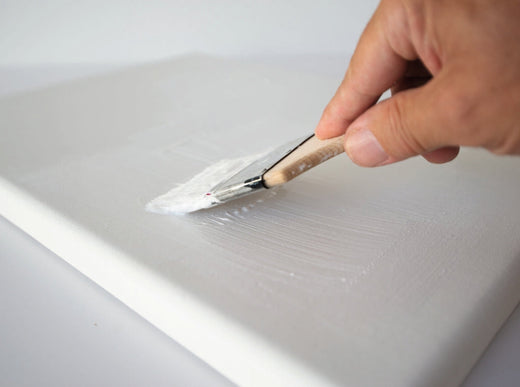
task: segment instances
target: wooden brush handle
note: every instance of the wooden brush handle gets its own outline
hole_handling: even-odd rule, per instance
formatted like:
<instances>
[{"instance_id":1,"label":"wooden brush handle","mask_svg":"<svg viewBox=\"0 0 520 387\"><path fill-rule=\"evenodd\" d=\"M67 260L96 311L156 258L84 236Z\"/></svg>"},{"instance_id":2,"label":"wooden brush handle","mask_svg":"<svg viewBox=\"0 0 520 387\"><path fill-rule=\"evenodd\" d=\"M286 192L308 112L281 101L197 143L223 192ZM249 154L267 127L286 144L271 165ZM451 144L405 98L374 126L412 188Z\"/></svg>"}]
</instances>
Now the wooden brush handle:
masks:
<instances>
[{"instance_id":1,"label":"wooden brush handle","mask_svg":"<svg viewBox=\"0 0 520 387\"><path fill-rule=\"evenodd\" d=\"M344 148L344 135L326 140L320 140L314 136L311 137L270 169L263 176L264 185L270 188L285 183L304 172L339 154L343 152Z\"/></svg>"}]
</instances>

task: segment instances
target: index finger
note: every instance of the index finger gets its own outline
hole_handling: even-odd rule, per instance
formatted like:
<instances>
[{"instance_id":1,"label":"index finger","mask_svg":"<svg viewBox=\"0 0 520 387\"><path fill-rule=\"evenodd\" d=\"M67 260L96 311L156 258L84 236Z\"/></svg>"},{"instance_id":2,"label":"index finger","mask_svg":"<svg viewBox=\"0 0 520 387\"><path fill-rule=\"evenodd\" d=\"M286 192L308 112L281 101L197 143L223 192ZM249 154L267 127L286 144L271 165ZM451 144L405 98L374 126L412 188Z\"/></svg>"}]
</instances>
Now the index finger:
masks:
<instances>
[{"instance_id":1,"label":"index finger","mask_svg":"<svg viewBox=\"0 0 520 387\"><path fill-rule=\"evenodd\" d=\"M394 83L404 75L408 61L417 59L409 33L405 10L400 2L383 2L379 6L361 36L344 78L336 93L325 109L315 131L318 138L324 139L341 135L355 119L378 100L382 93L389 89ZM398 41L397 47L393 42Z\"/></svg>"}]
</instances>

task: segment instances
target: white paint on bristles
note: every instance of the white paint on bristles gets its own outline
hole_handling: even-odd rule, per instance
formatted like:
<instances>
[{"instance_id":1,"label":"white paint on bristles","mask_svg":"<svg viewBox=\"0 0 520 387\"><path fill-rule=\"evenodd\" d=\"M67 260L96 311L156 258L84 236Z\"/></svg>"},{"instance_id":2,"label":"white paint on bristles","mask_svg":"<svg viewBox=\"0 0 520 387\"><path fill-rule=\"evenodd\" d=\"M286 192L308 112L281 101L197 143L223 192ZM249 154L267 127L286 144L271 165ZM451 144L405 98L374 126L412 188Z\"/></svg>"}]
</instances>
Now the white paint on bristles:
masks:
<instances>
[{"instance_id":1,"label":"white paint on bristles","mask_svg":"<svg viewBox=\"0 0 520 387\"><path fill-rule=\"evenodd\" d=\"M264 153L232 159L223 159L209 166L186 182L177 186L166 193L150 201L146 206L146 211L164 214L173 214L180 215L212 207L221 203L211 194L211 189L220 183L228 179L261 157Z\"/></svg>"}]
</instances>

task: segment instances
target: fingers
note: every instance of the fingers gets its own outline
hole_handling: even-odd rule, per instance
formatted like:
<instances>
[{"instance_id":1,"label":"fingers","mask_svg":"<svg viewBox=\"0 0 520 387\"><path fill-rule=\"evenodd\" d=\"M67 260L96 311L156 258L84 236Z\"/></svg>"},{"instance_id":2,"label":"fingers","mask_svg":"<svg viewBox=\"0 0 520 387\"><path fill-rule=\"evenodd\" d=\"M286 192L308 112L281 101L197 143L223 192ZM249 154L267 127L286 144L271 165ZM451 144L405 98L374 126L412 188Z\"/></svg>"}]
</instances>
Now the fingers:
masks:
<instances>
[{"instance_id":1,"label":"fingers","mask_svg":"<svg viewBox=\"0 0 520 387\"><path fill-rule=\"evenodd\" d=\"M325 109L321 119L315 131L317 137L323 139L338 136L344 133L349 125L362 113L376 102L382 93L387 90L406 73L408 60L415 59L412 47L410 42L406 43L409 37L405 30L407 24L403 13L397 8L390 10L381 8L388 3L382 3L375 13L361 37L344 79L333 98ZM407 53L396 52L389 42L386 31L389 23L395 27L396 34L402 38L401 45L406 48Z\"/></svg>"},{"instance_id":2,"label":"fingers","mask_svg":"<svg viewBox=\"0 0 520 387\"><path fill-rule=\"evenodd\" d=\"M391 90L392 96L402 91L423 86L433 77L420 60L409 62L406 72L402 78L400 79L392 86ZM439 164L451 161L458 155L460 148L458 147L444 147L433 151L425 153L422 155L428 162Z\"/></svg>"},{"instance_id":3,"label":"fingers","mask_svg":"<svg viewBox=\"0 0 520 387\"><path fill-rule=\"evenodd\" d=\"M406 71L402 78L401 78L393 85L391 89L392 95L404 90L421 86L427 83L432 77L431 73L429 72L420 60L416 60L408 63Z\"/></svg>"},{"instance_id":4,"label":"fingers","mask_svg":"<svg viewBox=\"0 0 520 387\"><path fill-rule=\"evenodd\" d=\"M460 146L448 146L450 147L445 147L428 152L421 155L428 161L432 163L439 164L445 163L451 161L456 158L460 150Z\"/></svg>"},{"instance_id":5,"label":"fingers","mask_svg":"<svg viewBox=\"0 0 520 387\"><path fill-rule=\"evenodd\" d=\"M444 91L449 89L441 76L419 88L403 91L369 109L353 122L346 135L345 149L350 158L357 164L370 167L384 165L398 161L417 155L423 155L427 160L438 163L446 162L455 158L458 152L456 133L452 126L447 125L446 117L441 112L439 101L442 101Z\"/></svg>"},{"instance_id":6,"label":"fingers","mask_svg":"<svg viewBox=\"0 0 520 387\"><path fill-rule=\"evenodd\" d=\"M334 96L326 108L316 129L316 135L322 139L345 134L345 150L355 163L365 166L383 165L421 154L426 160L436 163L447 162L458 155L459 145L483 147L499 154L512 154L520 152L520 138L518 104L520 97L518 57L512 49L520 36L513 22L518 6L509 2L496 14L490 15L491 8L488 3L473 2L381 0L380 4L361 37L344 79ZM378 97L390 87L394 96L377 104ZM510 23L501 22L502 18Z\"/></svg>"}]
</instances>

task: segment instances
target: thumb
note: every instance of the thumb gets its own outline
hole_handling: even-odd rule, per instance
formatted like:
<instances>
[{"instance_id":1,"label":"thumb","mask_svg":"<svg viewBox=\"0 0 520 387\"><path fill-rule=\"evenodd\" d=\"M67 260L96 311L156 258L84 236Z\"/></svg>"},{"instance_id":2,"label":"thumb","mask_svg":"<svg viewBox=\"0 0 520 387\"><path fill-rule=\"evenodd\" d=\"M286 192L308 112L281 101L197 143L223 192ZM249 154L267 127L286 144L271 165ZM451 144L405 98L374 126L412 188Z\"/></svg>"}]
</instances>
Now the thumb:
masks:
<instances>
[{"instance_id":1,"label":"thumb","mask_svg":"<svg viewBox=\"0 0 520 387\"><path fill-rule=\"evenodd\" d=\"M435 78L420 88L406 90L398 93L392 97L373 106L356 119L347 129L345 143L345 149L350 158L358 165L369 167L385 165L417 155L422 155L429 161L438 163L450 161L458 154L459 147L454 142L445 118L442 114L443 110L439 103L443 100L442 89L446 90L439 80Z\"/></svg>"}]
</instances>

